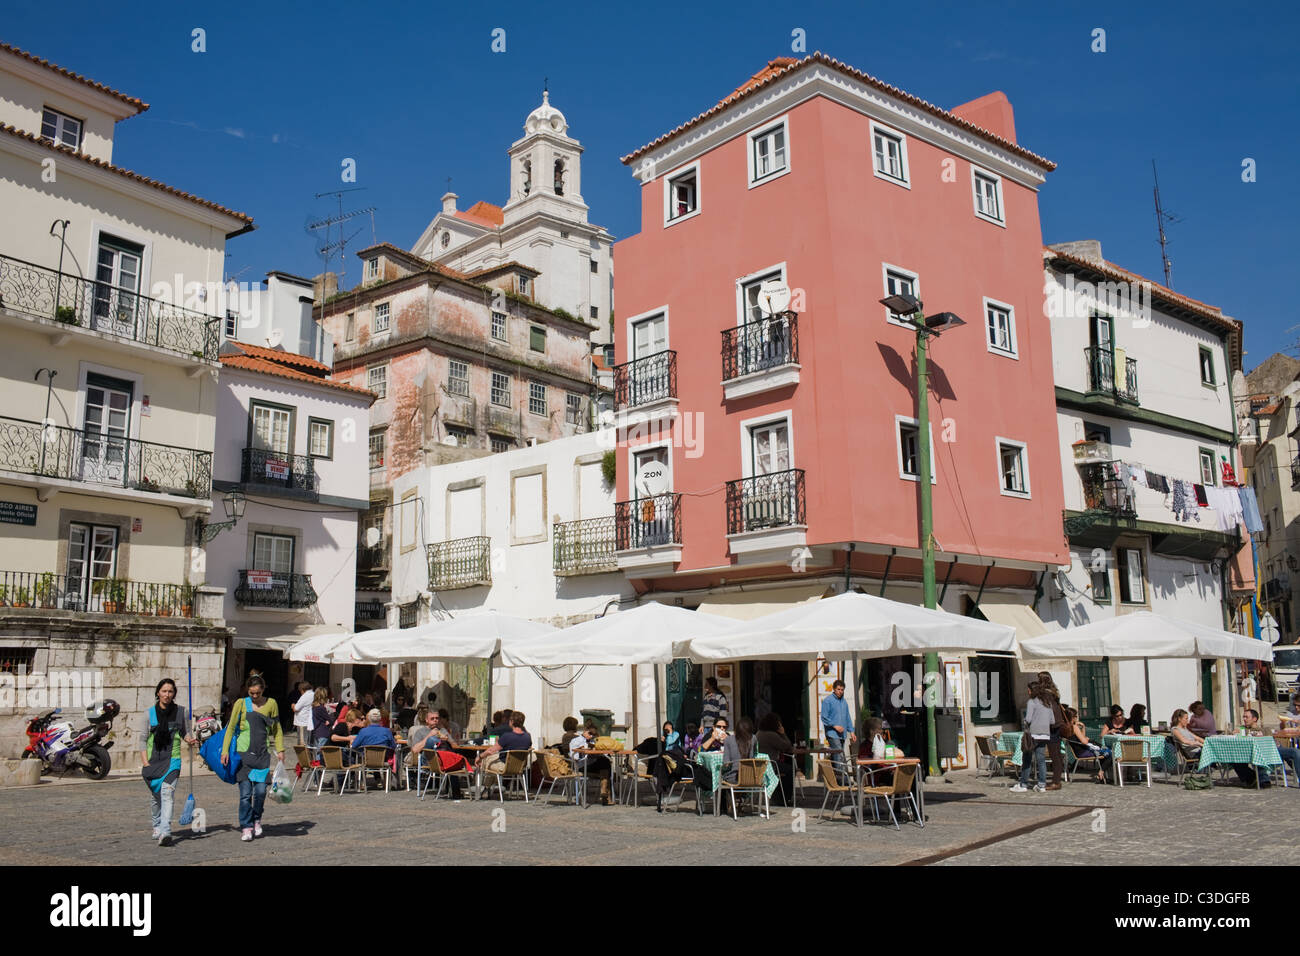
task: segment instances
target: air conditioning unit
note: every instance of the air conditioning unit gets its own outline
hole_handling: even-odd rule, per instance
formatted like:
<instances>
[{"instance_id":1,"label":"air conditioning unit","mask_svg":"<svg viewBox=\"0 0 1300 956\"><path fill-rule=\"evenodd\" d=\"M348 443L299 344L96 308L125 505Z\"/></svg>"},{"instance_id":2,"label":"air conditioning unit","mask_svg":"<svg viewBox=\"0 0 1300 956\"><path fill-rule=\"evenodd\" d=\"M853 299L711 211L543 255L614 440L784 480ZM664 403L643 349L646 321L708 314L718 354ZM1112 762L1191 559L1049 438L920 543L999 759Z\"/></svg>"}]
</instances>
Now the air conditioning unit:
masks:
<instances>
[{"instance_id":1,"label":"air conditioning unit","mask_svg":"<svg viewBox=\"0 0 1300 956\"><path fill-rule=\"evenodd\" d=\"M1082 464L1114 461L1111 446L1108 442L1096 440L1083 440L1072 443L1075 464Z\"/></svg>"}]
</instances>

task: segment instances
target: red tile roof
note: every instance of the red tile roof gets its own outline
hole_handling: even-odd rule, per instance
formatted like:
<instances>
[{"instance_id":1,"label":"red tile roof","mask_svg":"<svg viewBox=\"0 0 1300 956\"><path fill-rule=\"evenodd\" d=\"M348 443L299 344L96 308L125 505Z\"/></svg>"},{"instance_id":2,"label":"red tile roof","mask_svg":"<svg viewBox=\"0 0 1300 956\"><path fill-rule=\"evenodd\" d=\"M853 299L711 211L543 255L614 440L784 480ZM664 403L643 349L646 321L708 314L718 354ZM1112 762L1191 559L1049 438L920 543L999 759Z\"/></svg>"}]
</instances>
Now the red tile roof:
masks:
<instances>
[{"instance_id":1,"label":"red tile roof","mask_svg":"<svg viewBox=\"0 0 1300 956\"><path fill-rule=\"evenodd\" d=\"M32 134L18 129L12 126L0 123L0 131L43 147L55 153L89 164L131 180L151 187L179 198L242 221L247 229L252 227L253 219L249 216L129 170L98 159L93 158L62 145L57 145Z\"/></svg>"},{"instance_id":2,"label":"red tile roof","mask_svg":"<svg viewBox=\"0 0 1300 956\"><path fill-rule=\"evenodd\" d=\"M356 252L357 257L368 258L373 252L383 252L396 259L404 260L410 265L418 269L439 273L455 279L467 280L468 276L464 273L447 266L425 259L409 251L400 248L389 242L381 242ZM360 285L349 291L361 291L368 286Z\"/></svg>"},{"instance_id":3,"label":"red tile roof","mask_svg":"<svg viewBox=\"0 0 1300 956\"><path fill-rule=\"evenodd\" d=\"M483 201L479 201L466 210L454 212L455 217L490 227L500 227L504 221L503 209L493 204Z\"/></svg>"},{"instance_id":4,"label":"red tile roof","mask_svg":"<svg viewBox=\"0 0 1300 956\"><path fill-rule=\"evenodd\" d=\"M223 366L247 370L330 388L369 398L372 402L378 398L373 392L341 381L324 378L284 366L276 362L245 354L226 354L219 357Z\"/></svg>"},{"instance_id":5,"label":"red tile roof","mask_svg":"<svg viewBox=\"0 0 1300 956\"><path fill-rule=\"evenodd\" d=\"M231 340L230 345L253 357L317 372L323 376L329 375L332 371L331 367L312 358L287 351L283 349L274 349Z\"/></svg>"},{"instance_id":6,"label":"red tile roof","mask_svg":"<svg viewBox=\"0 0 1300 956\"><path fill-rule=\"evenodd\" d=\"M137 115L148 109L149 105L136 98L129 96L107 86L75 73L9 44L0 42L0 51L6 52L48 69L61 75L115 98L132 107Z\"/></svg>"},{"instance_id":7,"label":"red tile roof","mask_svg":"<svg viewBox=\"0 0 1300 956\"><path fill-rule=\"evenodd\" d=\"M943 109L825 55L819 51L800 60L787 57L772 59L767 65L729 95L713 107L633 152L622 157L621 162L627 164L766 86L812 63L819 63L919 108L1031 162L1048 172L1057 168L1055 163Z\"/></svg>"},{"instance_id":8,"label":"red tile roof","mask_svg":"<svg viewBox=\"0 0 1300 956\"><path fill-rule=\"evenodd\" d=\"M495 273L507 271L521 271L531 273L534 277L540 275L541 271L513 260L476 270L465 274L465 277L472 280Z\"/></svg>"}]
</instances>

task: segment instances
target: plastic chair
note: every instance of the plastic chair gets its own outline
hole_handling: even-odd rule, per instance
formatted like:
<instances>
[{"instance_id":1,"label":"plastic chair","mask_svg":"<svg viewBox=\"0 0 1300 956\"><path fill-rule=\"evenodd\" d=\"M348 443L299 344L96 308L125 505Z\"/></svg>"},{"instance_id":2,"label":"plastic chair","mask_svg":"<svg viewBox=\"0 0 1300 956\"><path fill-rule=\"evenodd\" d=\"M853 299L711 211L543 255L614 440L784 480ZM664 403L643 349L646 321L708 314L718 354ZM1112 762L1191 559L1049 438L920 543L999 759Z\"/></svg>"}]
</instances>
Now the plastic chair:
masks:
<instances>
[{"instance_id":1,"label":"plastic chair","mask_svg":"<svg viewBox=\"0 0 1300 956\"><path fill-rule=\"evenodd\" d=\"M1146 774L1146 786L1151 787L1151 769L1150 760L1146 753L1146 748L1142 740L1120 740L1116 748L1114 759L1115 772L1122 789L1124 785L1124 767L1136 767L1144 769Z\"/></svg>"},{"instance_id":2,"label":"plastic chair","mask_svg":"<svg viewBox=\"0 0 1300 956\"><path fill-rule=\"evenodd\" d=\"M444 787L451 781L460 780L473 791L473 775L463 764L456 770L444 770L436 752L432 750L424 750L419 754L420 760L417 777L417 794L422 801L436 778L435 800L442 796Z\"/></svg>"},{"instance_id":3,"label":"plastic chair","mask_svg":"<svg viewBox=\"0 0 1300 956\"><path fill-rule=\"evenodd\" d=\"M767 758L742 758L737 763L737 780L734 784L724 779L720 783L723 793L730 795L733 814L733 820L738 820L736 801L737 794L752 794L760 796L764 809L762 815L765 819L770 817L770 807L764 778L768 762Z\"/></svg>"},{"instance_id":4,"label":"plastic chair","mask_svg":"<svg viewBox=\"0 0 1300 956\"><path fill-rule=\"evenodd\" d=\"M876 801L881 798L886 798L886 804L890 812L891 819L897 829L901 829L894 811L894 805L897 799L902 798L910 803L914 820L923 828L925 823L921 816L913 789L916 766L909 764L901 764L894 769L894 779L890 786L863 786L862 791L863 795L872 797L873 813L879 820Z\"/></svg>"},{"instance_id":5,"label":"plastic chair","mask_svg":"<svg viewBox=\"0 0 1300 956\"><path fill-rule=\"evenodd\" d=\"M502 770L498 771L486 769L482 772L496 776L500 802L504 802L504 781L509 780L513 787L521 785L526 803L529 799L529 779L531 750L513 750L511 751L501 751L497 756L503 760L504 766Z\"/></svg>"},{"instance_id":6,"label":"plastic chair","mask_svg":"<svg viewBox=\"0 0 1300 956\"><path fill-rule=\"evenodd\" d=\"M840 783L832 761L820 758L817 762L820 779L825 789L825 793L818 818L820 820L824 818L828 802L833 794L836 798L835 805L830 809L833 816L842 806L844 798L856 789L853 785Z\"/></svg>"},{"instance_id":7,"label":"plastic chair","mask_svg":"<svg viewBox=\"0 0 1300 956\"><path fill-rule=\"evenodd\" d=\"M996 744L996 738L989 736L978 736L976 740L980 756L986 761L986 768L990 777L1006 772L1007 766L1014 766L1012 759L1014 755L1012 751L997 749Z\"/></svg>"},{"instance_id":8,"label":"plastic chair","mask_svg":"<svg viewBox=\"0 0 1300 956\"><path fill-rule=\"evenodd\" d=\"M573 787L575 801L580 803L585 794L585 786L579 789L578 783L584 778L573 766L571 762L565 758L557 751L539 751L535 757L541 772L541 783L536 794L539 804L541 800L541 787L550 784L547 793L548 800L553 794L557 784L561 785L561 795L567 800L569 789Z\"/></svg>"},{"instance_id":9,"label":"plastic chair","mask_svg":"<svg viewBox=\"0 0 1300 956\"><path fill-rule=\"evenodd\" d=\"M294 750L297 756L298 765L307 771L304 775L302 790L304 793L310 788L310 784L319 777L323 779L324 769L319 760L313 759L310 749L304 745L294 745Z\"/></svg>"}]
</instances>

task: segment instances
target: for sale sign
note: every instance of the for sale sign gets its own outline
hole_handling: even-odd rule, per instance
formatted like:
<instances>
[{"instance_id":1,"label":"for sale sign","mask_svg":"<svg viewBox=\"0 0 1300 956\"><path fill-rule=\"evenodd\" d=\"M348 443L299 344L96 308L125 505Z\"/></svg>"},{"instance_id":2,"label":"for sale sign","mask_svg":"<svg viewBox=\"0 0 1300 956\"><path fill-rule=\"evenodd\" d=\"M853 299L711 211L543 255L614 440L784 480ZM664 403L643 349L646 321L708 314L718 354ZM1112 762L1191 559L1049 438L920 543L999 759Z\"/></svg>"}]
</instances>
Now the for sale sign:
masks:
<instances>
[{"instance_id":1,"label":"for sale sign","mask_svg":"<svg viewBox=\"0 0 1300 956\"><path fill-rule=\"evenodd\" d=\"M247 586L254 589L271 589L273 572L269 571L253 570L247 571Z\"/></svg>"},{"instance_id":2,"label":"for sale sign","mask_svg":"<svg viewBox=\"0 0 1300 956\"><path fill-rule=\"evenodd\" d=\"M267 459L265 464L266 476L272 480L283 481L287 481L289 474L289 466L288 462L281 460Z\"/></svg>"}]
</instances>

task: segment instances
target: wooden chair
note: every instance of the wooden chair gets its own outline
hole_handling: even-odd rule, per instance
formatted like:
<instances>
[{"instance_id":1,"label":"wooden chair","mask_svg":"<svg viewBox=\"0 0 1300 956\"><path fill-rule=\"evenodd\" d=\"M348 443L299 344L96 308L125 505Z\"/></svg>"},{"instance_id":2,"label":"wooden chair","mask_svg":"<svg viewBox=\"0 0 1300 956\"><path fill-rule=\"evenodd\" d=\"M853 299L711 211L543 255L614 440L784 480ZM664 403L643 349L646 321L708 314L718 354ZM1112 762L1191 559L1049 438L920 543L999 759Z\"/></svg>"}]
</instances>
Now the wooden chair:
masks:
<instances>
[{"instance_id":1,"label":"wooden chair","mask_svg":"<svg viewBox=\"0 0 1300 956\"><path fill-rule=\"evenodd\" d=\"M1144 742L1140 740L1119 740L1114 753L1114 763L1115 771L1120 786L1124 787L1124 767L1137 767L1145 770L1147 787L1151 787L1151 771L1150 758L1146 755Z\"/></svg>"},{"instance_id":2,"label":"wooden chair","mask_svg":"<svg viewBox=\"0 0 1300 956\"><path fill-rule=\"evenodd\" d=\"M738 761L736 782L732 783L724 779L720 782L722 792L730 795L734 821L738 819L736 803L737 794L745 793L760 796L763 807L762 815L765 819L770 817L770 807L764 777L768 762L767 758L743 758Z\"/></svg>"},{"instance_id":3,"label":"wooden chair","mask_svg":"<svg viewBox=\"0 0 1300 956\"><path fill-rule=\"evenodd\" d=\"M1006 768L1010 766L1014 767L1013 761L1014 753L1009 750L997 749L996 738L991 736L977 736L976 741L980 756L986 761L986 768L990 777L1007 772Z\"/></svg>"},{"instance_id":4,"label":"wooden chair","mask_svg":"<svg viewBox=\"0 0 1300 956\"><path fill-rule=\"evenodd\" d=\"M829 799L834 795L836 799L831 811L833 816L839 810L845 797L855 792L854 785L840 783L831 760L821 758L817 761L819 777L825 790L824 798L818 819L823 820Z\"/></svg>"},{"instance_id":5,"label":"wooden chair","mask_svg":"<svg viewBox=\"0 0 1300 956\"><path fill-rule=\"evenodd\" d=\"M1097 773L1103 773L1103 764L1101 754L1092 751L1086 744L1068 740L1065 742L1067 756L1073 759L1073 770L1077 773L1083 765L1090 764ZM1066 780L1069 782L1067 773Z\"/></svg>"},{"instance_id":6,"label":"wooden chair","mask_svg":"<svg viewBox=\"0 0 1300 956\"><path fill-rule=\"evenodd\" d=\"M363 761L350 765L345 773L344 788L348 777L355 771L358 776L358 784L363 793L366 789L366 774L373 773L380 773L384 780L386 794L390 790L392 771L388 763L390 748L380 745L371 745L362 747Z\"/></svg>"},{"instance_id":7,"label":"wooden chair","mask_svg":"<svg viewBox=\"0 0 1300 956\"><path fill-rule=\"evenodd\" d=\"M549 783L548 798L553 796L556 785L560 784L562 797L566 798L572 786L575 800L580 806L585 796L584 776L573 767L572 763L557 751L540 751L535 757L541 771L541 784L538 789L537 796L539 803L541 799L541 788Z\"/></svg>"},{"instance_id":8,"label":"wooden chair","mask_svg":"<svg viewBox=\"0 0 1300 956\"><path fill-rule=\"evenodd\" d=\"M474 788L474 776L464 763L456 770L444 770L436 751L423 749L419 755L420 759L417 776L417 795L422 801L436 778L435 800L442 796L443 789L451 781L460 781L473 792Z\"/></svg>"},{"instance_id":9,"label":"wooden chair","mask_svg":"<svg viewBox=\"0 0 1300 956\"><path fill-rule=\"evenodd\" d=\"M504 763L504 768L498 771L486 769L482 772L496 776L500 802L504 802L504 781L509 780L513 788L521 784L526 803L529 799L529 781L531 750L502 751L497 755Z\"/></svg>"},{"instance_id":10,"label":"wooden chair","mask_svg":"<svg viewBox=\"0 0 1300 956\"><path fill-rule=\"evenodd\" d=\"M310 784L319 777L323 778L324 769L320 762L313 759L309 748L304 745L293 745L299 766L304 768L302 792L306 792L310 788Z\"/></svg>"},{"instance_id":11,"label":"wooden chair","mask_svg":"<svg viewBox=\"0 0 1300 956\"><path fill-rule=\"evenodd\" d=\"M901 764L894 769L894 778L889 786L863 786L862 791L863 795L872 797L873 817L879 819L876 800L884 798L896 829L901 829L894 811L894 803L901 798L909 802L914 820L923 828L924 822L921 816L913 789L916 766L911 764Z\"/></svg>"}]
</instances>

